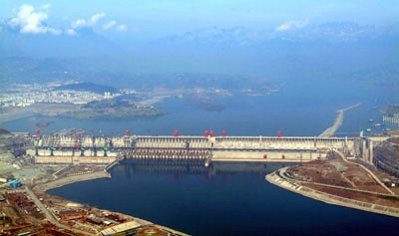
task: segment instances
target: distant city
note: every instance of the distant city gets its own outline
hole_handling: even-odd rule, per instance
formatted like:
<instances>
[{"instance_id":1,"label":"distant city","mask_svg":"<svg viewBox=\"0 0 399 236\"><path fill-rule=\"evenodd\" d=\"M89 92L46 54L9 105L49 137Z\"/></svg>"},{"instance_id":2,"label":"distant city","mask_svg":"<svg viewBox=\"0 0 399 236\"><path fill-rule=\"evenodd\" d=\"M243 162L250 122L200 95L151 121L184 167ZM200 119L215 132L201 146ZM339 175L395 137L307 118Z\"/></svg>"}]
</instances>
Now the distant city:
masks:
<instances>
[{"instance_id":1,"label":"distant city","mask_svg":"<svg viewBox=\"0 0 399 236\"><path fill-rule=\"evenodd\" d=\"M86 104L90 102L103 100L104 99L111 99L122 95L123 94L132 94L136 91L128 89L118 93L113 93L106 91L102 95L96 92L75 90L61 90L55 89L64 85L72 84L76 84L78 82L70 81L65 83L29 84L13 84L0 95L0 107L4 108L15 107L27 107L37 103L71 104L78 105Z\"/></svg>"}]
</instances>

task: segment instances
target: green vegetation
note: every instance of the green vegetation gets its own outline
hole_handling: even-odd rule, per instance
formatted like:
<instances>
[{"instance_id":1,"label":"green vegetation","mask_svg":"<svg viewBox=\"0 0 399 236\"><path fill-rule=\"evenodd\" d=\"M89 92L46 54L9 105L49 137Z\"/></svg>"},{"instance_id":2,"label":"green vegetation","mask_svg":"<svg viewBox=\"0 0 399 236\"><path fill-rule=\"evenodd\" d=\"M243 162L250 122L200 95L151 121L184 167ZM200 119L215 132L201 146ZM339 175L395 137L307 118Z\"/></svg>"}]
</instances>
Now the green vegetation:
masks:
<instances>
[{"instance_id":1,"label":"green vegetation","mask_svg":"<svg viewBox=\"0 0 399 236\"><path fill-rule=\"evenodd\" d=\"M126 108L130 107L130 105L128 101L123 101L115 99L105 99L107 100L95 101L91 102L86 104L82 106L82 108L91 109L95 109L112 108L122 108L122 107Z\"/></svg>"},{"instance_id":2,"label":"green vegetation","mask_svg":"<svg viewBox=\"0 0 399 236\"><path fill-rule=\"evenodd\" d=\"M0 128L0 135L7 135L11 134L9 131L4 129Z\"/></svg>"}]
</instances>

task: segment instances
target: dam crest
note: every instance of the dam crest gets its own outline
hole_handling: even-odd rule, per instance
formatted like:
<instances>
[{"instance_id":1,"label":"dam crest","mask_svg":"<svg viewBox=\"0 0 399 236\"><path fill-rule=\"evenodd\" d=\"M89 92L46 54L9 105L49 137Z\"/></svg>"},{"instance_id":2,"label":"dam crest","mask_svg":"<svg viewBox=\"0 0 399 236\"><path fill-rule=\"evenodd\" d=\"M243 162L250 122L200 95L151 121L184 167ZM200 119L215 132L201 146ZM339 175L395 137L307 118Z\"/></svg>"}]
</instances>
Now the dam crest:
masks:
<instances>
[{"instance_id":1,"label":"dam crest","mask_svg":"<svg viewBox=\"0 0 399 236\"><path fill-rule=\"evenodd\" d=\"M349 158L360 158L369 163L373 163L373 145L386 140L388 137L369 138L363 137L334 137L280 136L232 136L180 136L176 133L172 136L138 136L127 133L123 136L100 137L57 134L53 135L34 135L29 137L32 145L27 151L29 155L34 156L36 163L67 163L76 165L83 164L107 164L114 163L124 158L133 159L188 160L198 160L203 162L206 167L212 162L228 161L255 162L308 162L314 160L326 158L330 151L337 150L343 153Z\"/></svg>"}]
</instances>

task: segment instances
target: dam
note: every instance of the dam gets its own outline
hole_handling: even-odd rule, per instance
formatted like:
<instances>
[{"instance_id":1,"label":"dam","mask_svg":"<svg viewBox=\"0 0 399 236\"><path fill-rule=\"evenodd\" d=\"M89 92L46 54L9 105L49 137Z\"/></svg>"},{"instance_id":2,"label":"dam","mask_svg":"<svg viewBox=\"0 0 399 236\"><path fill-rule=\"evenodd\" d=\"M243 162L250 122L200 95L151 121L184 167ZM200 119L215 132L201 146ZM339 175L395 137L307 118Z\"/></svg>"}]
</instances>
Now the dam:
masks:
<instances>
[{"instance_id":1,"label":"dam","mask_svg":"<svg viewBox=\"0 0 399 236\"><path fill-rule=\"evenodd\" d=\"M170 136L141 136L131 135L127 130L125 135L108 137L96 137L88 135L67 135L63 134L43 135L35 135L29 136L33 146L27 150L27 154L34 155L37 163L68 163L77 165L82 164L105 164L114 163L121 159L158 160L172 160L176 161L195 160L201 162L206 166L213 162L299 162L308 162L314 160L326 158L331 150L339 150L349 158L360 158L372 164L372 150L374 143L383 141L387 138L376 139L360 137L310 137L290 136L284 137L280 134L276 136L225 136L215 136L214 134L201 136L181 136L176 133Z\"/></svg>"}]
</instances>

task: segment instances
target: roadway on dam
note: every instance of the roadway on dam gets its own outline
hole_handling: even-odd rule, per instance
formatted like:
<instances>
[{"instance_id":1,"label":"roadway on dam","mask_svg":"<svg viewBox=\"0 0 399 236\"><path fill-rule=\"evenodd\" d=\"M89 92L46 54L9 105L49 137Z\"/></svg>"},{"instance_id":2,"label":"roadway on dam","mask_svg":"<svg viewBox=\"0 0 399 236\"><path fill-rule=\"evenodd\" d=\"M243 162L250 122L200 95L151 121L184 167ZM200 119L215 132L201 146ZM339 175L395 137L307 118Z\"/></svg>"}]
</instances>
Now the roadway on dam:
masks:
<instances>
[{"instance_id":1,"label":"roadway on dam","mask_svg":"<svg viewBox=\"0 0 399 236\"><path fill-rule=\"evenodd\" d=\"M150 159L171 160L181 161L182 160L198 160L208 163L212 161L267 162L305 162L325 157L329 151L334 149L341 150L349 150L351 153L356 154L356 144L357 140L343 137L329 137L325 138L315 137L280 137L246 136L207 137L199 136L126 136L128 135L104 138L80 137L79 143L72 137L42 137L40 141L35 140L37 150L33 149L28 150L27 153L35 157L36 163L93 164L108 164L118 159L118 156L130 159L142 159L146 160ZM84 147L83 151L75 150L79 147ZM95 153L93 149L97 150Z\"/></svg>"}]
</instances>

